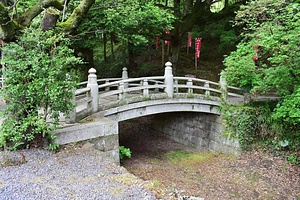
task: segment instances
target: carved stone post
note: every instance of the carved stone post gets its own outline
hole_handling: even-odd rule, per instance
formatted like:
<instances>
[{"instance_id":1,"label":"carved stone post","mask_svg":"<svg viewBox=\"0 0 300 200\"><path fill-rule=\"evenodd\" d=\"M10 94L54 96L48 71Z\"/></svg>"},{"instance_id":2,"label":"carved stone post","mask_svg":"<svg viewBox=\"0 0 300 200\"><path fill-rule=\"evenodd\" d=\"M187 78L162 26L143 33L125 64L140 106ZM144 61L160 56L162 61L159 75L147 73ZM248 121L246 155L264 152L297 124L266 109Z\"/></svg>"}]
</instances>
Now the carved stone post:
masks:
<instances>
[{"instance_id":1,"label":"carved stone post","mask_svg":"<svg viewBox=\"0 0 300 200\"><path fill-rule=\"evenodd\" d=\"M87 86L88 87L91 89L90 94L92 98L91 107L93 112L97 112L98 110L98 104L99 100L98 87L96 71L94 68L90 68L88 72L89 73L88 77L88 81Z\"/></svg>"},{"instance_id":2,"label":"carved stone post","mask_svg":"<svg viewBox=\"0 0 300 200\"><path fill-rule=\"evenodd\" d=\"M227 97L227 93L228 95L227 89L227 85L226 80L225 78L221 76L220 79L220 83L219 81L221 92L221 99L225 101L226 103Z\"/></svg>"},{"instance_id":3,"label":"carved stone post","mask_svg":"<svg viewBox=\"0 0 300 200\"><path fill-rule=\"evenodd\" d=\"M178 80L177 79L174 81L175 93L178 93L179 91L178 84Z\"/></svg>"},{"instance_id":4,"label":"carved stone post","mask_svg":"<svg viewBox=\"0 0 300 200\"><path fill-rule=\"evenodd\" d=\"M124 67L122 73L122 80L124 80L128 79L128 72L126 67ZM124 87L125 89L128 88L128 82L124 82Z\"/></svg>"},{"instance_id":5,"label":"carved stone post","mask_svg":"<svg viewBox=\"0 0 300 200\"><path fill-rule=\"evenodd\" d=\"M119 100L122 100L124 97L124 82L123 81L119 83L119 90L121 90L121 92L119 94Z\"/></svg>"},{"instance_id":6,"label":"carved stone post","mask_svg":"<svg viewBox=\"0 0 300 200\"><path fill-rule=\"evenodd\" d=\"M205 94L206 96L210 96L210 91L209 90L205 90ZM204 85L205 88L209 88L209 83L207 80Z\"/></svg>"},{"instance_id":7,"label":"carved stone post","mask_svg":"<svg viewBox=\"0 0 300 200\"><path fill-rule=\"evenodd\" d=\"M106 92L110 91L110 87L105 87L105 92ZM109 80L107 80L106 79L105 84L108 84L109 82Z\"/></svg>"},{"instance_id":8,"label":"carved stone post","mask_svg":"<svg viewBox=\"0 0 300 200\"><path fill-rule=\"evenodd\" d=\"M189 78L186 84L188 86L193 86L193 83L191 78ZM193 93L193 89L192 88L188 88L188 94L192 94Z\"/></svg>"},{"instance_id":9,"label":"carved stone post","mask_svg":"<svg viewBox=\"0 0 300 200\"><path fill-rule=\"evenodd\" d=\"M165 79L164 82L166 86L165 88L165 92L166 92L168 97L171 98L173 98L174 90L174 84L172 70L172 63L170 62L166 62L165 65L166 66L165 69L165 76L164 74Z\"/></svg>"},{"instance_id":10,"label":"carved stone post","mask_svg":"<svg viewBox=\"0 0 300 200\"><path fill-rule=\"evenodd\" d=\"M149 95L149 89L148 88L144 88L143 91L143 95L144 97L148 97ZM143 86L147 87L148 85L148 80L146 77L143 81Z\"/></svg>"}]
</instances>

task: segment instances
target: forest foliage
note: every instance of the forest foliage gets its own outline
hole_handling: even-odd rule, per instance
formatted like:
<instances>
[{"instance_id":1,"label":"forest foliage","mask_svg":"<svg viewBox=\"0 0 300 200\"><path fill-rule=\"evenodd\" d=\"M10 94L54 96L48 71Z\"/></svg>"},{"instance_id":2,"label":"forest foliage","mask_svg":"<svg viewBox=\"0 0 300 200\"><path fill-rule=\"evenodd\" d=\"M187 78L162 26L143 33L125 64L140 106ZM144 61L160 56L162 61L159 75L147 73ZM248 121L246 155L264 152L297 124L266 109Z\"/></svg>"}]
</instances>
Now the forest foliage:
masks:
<instances>
[{"instance_id":1,"label":"forest foliage","mask_svg":"<svg viewBox=\"0 0 300 200\"><path fill-rule=\"evenodd\" d=\"M256 139L260 137L272 139L278 144L283 142L294 151L299 151L300 143L300 59L300 4L296 1L275 0L265 1L261 0L259 1L252 1L241 7L236 16L234 22L234 26L243 30L240 36L241 40L237 46L237 50L233 52L225 58L224 63L226 68L222 73L230 85L234 85L241 87L253 97L265 94L276 94L280 99L278 103L272 106L268 106L268 111L264 110L266 106L256 107L252 105L244 110L251 113L247 116L255 116L248 122L245 117L241 117L239 122L236 125L243 121L245 126L244 130L249 130L252 134L245 134L251 138L256 133ZM269 124L266 136L266 130L262 136L256 127L262 126L263 122L259 122L257 117L261 116L268 113L264 118L265 124ZM255 126L249 122L258 122Z\"/></svg>"}]
</instances>

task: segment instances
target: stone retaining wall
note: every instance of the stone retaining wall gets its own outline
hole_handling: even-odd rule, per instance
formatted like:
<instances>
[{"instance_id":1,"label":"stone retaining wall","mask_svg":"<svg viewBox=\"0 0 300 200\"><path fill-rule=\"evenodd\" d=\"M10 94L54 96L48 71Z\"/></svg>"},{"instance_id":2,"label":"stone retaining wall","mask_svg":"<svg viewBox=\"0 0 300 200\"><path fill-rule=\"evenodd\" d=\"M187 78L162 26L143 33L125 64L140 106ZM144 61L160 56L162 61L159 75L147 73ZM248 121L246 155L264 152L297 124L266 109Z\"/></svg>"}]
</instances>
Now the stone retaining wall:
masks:
<instances>
[{"instance_id":1,"label":"stone retaining wall","mask_svg":"<svg viewBox=\"0 0 300 200\"><path fill-rule=\"evenodd\" d=\"M241 151L237 140L231 139L225 137L221 134L222 130L222 117L218 115L209 114L203 113L196 113L177 112L173 113L166 113L153 116L153 128L164 133L169 138L177 142L181 143L199 150L207 150L238 155Z\"/></svg>"}]
</instances>

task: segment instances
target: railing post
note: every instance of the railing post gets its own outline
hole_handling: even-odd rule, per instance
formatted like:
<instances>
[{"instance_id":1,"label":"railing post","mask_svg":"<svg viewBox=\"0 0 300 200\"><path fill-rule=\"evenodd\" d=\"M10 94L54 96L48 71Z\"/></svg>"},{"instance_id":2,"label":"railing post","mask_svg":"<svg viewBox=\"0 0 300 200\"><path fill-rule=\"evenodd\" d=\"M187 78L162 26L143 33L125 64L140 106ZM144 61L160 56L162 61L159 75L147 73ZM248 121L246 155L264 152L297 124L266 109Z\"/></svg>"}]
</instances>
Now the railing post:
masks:
<instances>
[{"instance_id":1,"label":"railing post","mask_svg":"<svg viewBox=\"0 0 300 200\"><path fill-rule=\"evenodd\" d=\"M188 86L193 86L193 83L191 78L189 78L186 84ZM188 94L192 94L193 93L193 89L189 87L188 90Z\"/></svg>"},{"instance_id":2,"label":"railing post","mask_svg":"<svg viewBox=\"0 0 300 200\"><path fill-rule=\"evenodd\" d=\"M166 86L165 88L165 92L166 92L168 97L171 98L173 98L174 90L174 84L172 70L172 63L170 62L166 62L165 64L166 68L165 66L165 72L164 76L165 78L164 82Z\"/></svg>"},{"instance_id":3,"label":"railing post","mask_svg":"<svg viewBox=\"0 0 300 200\"><path fill-rule=\"evenodd\" d=\"M206 96L210 96L210 91L209 90L205 90L205 94ZM205 88L209 88L209 83L207 80L204 85Z\"/></svg>"},{"instance_id":4,"label":"railing post","mask_svg":"<svg viewBox=\"0 0 300 200\"><path fill-rule=\"evenodd\" d=\"M87 86L88 87L91 89L90 94L92 98L92 100L91 104L93 112L97 112L98 110L98 104L99 100L98 87L96 71L94 68L90 68L88 72L89 73L88 77L88 81Z\"/></svg>"},{"instance_id":5,"label":"railing post","mask_svg":"<svg viewBox=\"0 0 300 200\"><path fill-rule=\"evenodd\" d=\"M148 88L144 88L143 91L143 95L144 97L148 97L149 95L149 89ZM143 81L143 86L147 87L148 85L148 80L146 77Z\"/></svg>"},{"instance_id":6,"label":"railing post","mask_svg":"<svg viewBox=\"0 0 300 200\"><path fill-rule=\"evenodd\" d=\"M227 98L227 94L228 94L227 90L227 86L226 79L224 77L220 76L220 83L219 81L221 92L221 99L225 101L226 103Z\"/></svg>"},{"instance_id":7,"label":"railing post","mask_svg":"<svg viewBox=\"0 0 300 200\"><path fill-rule=\"evenodd\" d=\"M105 92L106 92L110 91L110 87L105 87ZM109 80L107 80L106 79L105 84L108 84L109 82Z\"/></svg>"},{"instance_id":8,"label":"railing post","mask_svg":"<svg viewBox=\"0 0 300 200\"><path fill-rule=\"evenodd\" d=\"M118 96L119 100L120 100L124 98L124 93L123 95L124 91L124 82L123 81L119 83L119 88L118 89L122 91L119 93L119 98Z\"/></svg>"},{"instance_id":9,"label":"railing post","mask_svg":"<svg viewBox=\"0 0 300 200\"><path fill-rule=\"evenodd\" d=\"M155 82L156 89L155 87L154 91L156 92L160 92L159 91L158 85L159 86L158 82Z\"/></svg>"},{"instance_id":10,"label":"railing post","mask_svg":"<svg viewBox=\"0 0 300 200\"><path fill-rule=\"evenodd\" d=\"M128 72L126 67L125 66L122 70L122 80L124 80L128 79ZM125 89L128 88L128 82L124 82L124 87Z\"/></svg>"},{"instance_id":11,"label":"railing post","mask_svg":"<svg viewBox=\"0 0 300 200\"><path fill-rule=\"evenodd\" d=\"M175 88L175 92L178 93L179 91L178 85L178 81L177 78L174 82L175 86L174 84Z\"/></svg>"}]
</instances>

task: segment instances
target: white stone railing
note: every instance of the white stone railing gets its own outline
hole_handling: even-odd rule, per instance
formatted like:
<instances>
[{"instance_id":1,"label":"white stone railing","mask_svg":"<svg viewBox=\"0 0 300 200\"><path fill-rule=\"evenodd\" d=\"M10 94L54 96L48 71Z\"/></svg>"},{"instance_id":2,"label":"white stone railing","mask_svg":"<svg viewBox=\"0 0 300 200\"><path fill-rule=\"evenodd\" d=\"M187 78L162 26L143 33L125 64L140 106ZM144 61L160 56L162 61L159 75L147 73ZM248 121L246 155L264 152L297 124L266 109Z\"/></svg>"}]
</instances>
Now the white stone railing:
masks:
<instances>
[{"instance_id":1,"label":"white stone railing","mask_svg":"<svg viewBox=\"0 0 300 200\"><path fill-rule=\"evenodd\" d=\"M98 111L100 107L99 104L105 98L109 103L116 102L127 99L132 95L133 96L137 94L143 98L143 100L151 99L151 95L163 94L161 98L175 98L180 94L185 94L186 98L191 98L195 95L201 95L207 98L216 97L221 101L221 98L226 99L230 96L239 98L243 97L241 88L231 87L232 86L227 87L225 80L221 78L219 83L214 82L207 80L190 77L174 77L172 71L172 63L168 61L165 65L165 72L164 76L143 77L135 78L128 78L127 69L123 67L122 78L117 78L97 79L96 70L92 68L89 71L88 81L78 84L78 86L82 88L75 90L75 98L72 102L76 105L76 109L71 113L68 122L73 123Z\"/></svg>"}]
</instances>

